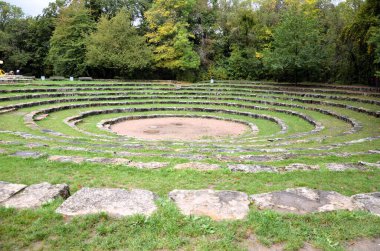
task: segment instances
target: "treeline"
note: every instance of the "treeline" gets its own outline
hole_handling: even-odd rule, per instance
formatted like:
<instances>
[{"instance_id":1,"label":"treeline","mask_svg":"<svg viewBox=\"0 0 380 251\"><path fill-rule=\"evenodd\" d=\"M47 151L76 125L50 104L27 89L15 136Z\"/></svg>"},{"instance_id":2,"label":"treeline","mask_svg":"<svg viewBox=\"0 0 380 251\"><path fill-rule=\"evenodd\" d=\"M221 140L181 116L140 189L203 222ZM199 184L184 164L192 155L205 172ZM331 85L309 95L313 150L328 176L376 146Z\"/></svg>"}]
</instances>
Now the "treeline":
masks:
<instances>
[{"instance_id":1,"label":"treeline","mask_svg":"<svg viewBox=\"0 0 380 251\"><path fill-rule=\"evenodd\" d=\"M92 76L98 78L173 79L192 81L204 79L246 79L250 80L267 79L283 81L310 81L370 84L378 81L376 74L380 77L380 0L347 0L336 5L330 0L70 0L57 0L44 9L43 14L36 17L26 17L20 8L0 0L0 60L4 61L5 71L20 69L23 74L28 75Z\"/></svg>"}]
</instances>

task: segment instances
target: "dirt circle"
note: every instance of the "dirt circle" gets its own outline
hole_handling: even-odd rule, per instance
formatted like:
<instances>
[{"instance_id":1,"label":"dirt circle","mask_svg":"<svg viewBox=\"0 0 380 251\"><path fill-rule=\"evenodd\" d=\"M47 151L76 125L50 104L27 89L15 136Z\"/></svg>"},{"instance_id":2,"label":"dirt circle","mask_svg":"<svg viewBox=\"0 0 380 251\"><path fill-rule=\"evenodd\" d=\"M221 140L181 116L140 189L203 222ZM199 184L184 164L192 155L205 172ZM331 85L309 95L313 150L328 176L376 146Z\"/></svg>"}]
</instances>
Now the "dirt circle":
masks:
<instances>
[{"instance_id":1,"label":"dirt circle","mask_svg":"<svg viewBox=\"0 0 380 251\"><path fill-rule=\"evenodd\" d=\"M130 120L118 123L110 127L111 130L117 134L146 140L198 140L208 138L217 138L237 136L249 130L248 126L242 123L226 121L216 119L200 118L172 117L166 117L164 118L154 118Z\"/></svg>"}]
</instances>

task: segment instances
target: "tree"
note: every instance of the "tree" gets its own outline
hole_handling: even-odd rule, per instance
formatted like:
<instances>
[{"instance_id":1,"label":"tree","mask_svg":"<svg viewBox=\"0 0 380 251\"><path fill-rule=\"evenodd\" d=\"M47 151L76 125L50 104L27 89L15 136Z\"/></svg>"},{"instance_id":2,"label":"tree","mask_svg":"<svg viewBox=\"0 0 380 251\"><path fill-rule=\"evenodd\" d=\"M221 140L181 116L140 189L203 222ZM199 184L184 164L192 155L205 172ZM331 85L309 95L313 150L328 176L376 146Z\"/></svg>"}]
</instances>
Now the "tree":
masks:
<instances>
[{"instance_id":1,"label":"tree","mask_svg":"<svg viewBox=\"0 0 380 251\"><path fill-rule=\"evenodd\" d=\"M228 59L228 69L227 67L229 73L230 79L242 79L255 80L260 79L263 73L263 67L259 56L256 52L256 50L248 47L242 48L237 47L239 46L234 46L232 50L231 55Z\"/></svg>"},{"instance_id":2,"label":"tree","mask_svg":"<svg viewBox=\"0 0 380 251\"><path fill-rule=\"evenodd\" d=\"M372 34L373 34L369 40L369 45L373 47L373 50L372 48L370 49L374 51L374 56L375 58L374 63L377 64L376 72L376 76L380 77L380 67L379 69L380 61L380 27L376 27L378 28L373 28Z\"/></svg>"},{"instance_id":3,"label":"tree","mask_svg":"<svg viewBox=\"0 0 380 251\"><path fill-rule=\"evenodd\" d=\"M359 10L354 17L352 22L345 29L342 35L343 43L349 45L349 53L350 57L349 60L352 65L350 79L356 82L363 83L367 83L373 76L375 72L375 66L374 62L375 58L374 52L369 41L371 39L372 33L376 28L380 26L380 2L377 0L367 0L360 6Z\"/></svg>"},{"instance_id":4,"label":"tree","mask_svg":"<svg viewBox=\"0 0 380 251\"><path fill-rule=\"evenodd\" d=\"M137 34L137 30L131 24L130 17L126 10L121 10L116 16L109 20L107 17L103 16L97 25L97 30L88 37L86 44L87 51L86 56L86 63L90 66L99 69L105 68L106 69L119 71L122 75L131 73L136 70L146 68L151 63L152 53L146 42L145 38Z\"/></svg>"},{"instance_id":5,"label":"tree","mask_svg":"<svg viewBox=\"0 0 380 251\"><path fill-rule=\"evenodd\" d=\"M123 9L127 11L131 15L131 19L134 20L138 19L143 18L144 12L150 8L152 0L85 0L85 5L90 11L92 16L97 20L103 15L108 15L106 16L114 17L119 11Z\"/></svg>"},{"instance_id":6,"label":"tree","mask_svg":"<svg viewBox=\"0 0 380 251\"><path fill-rule=\"evenodd\" d=\"M0 30L4 31L7 25L11 20L20 19L24 16L22 9L14 5L12 5L4 1L0 1Z\"/></svg>"},{"instance_id":7,"label":"tree","mask_svg":"<svg viewBox=\"0 0 380 251\"><path fill-rule=\"evenodd\" d=\"M88 10L84 7L84 3L80 0L75 0L67 7L62 9L57 20L56 28L50 41L50 48L47 60L51 64L53 65L54 74L61 75L70 75L77 76L85 74L86 70L85 59L85 40L88 35L94 28L95 24Z\"/></svg>"},{"instance_id":8,"label":"tree","mask_svg":"<svg viewBox=\"0 0 380 251\"><path fill-rule=\"evenodd\" d=\"M148 40L154 47L154 54L153 58L157 67L165 69L172 70L178 74L187 70L196 69L200 66L200 58L194 49L194 45L191 40L195 37L188 30L189 25L187 21L195 2L194 0L156 0L153 4L151 9L145 13L151 32L147 33L146 36Z\"/></svg>"},{"instance_id":9,"label":"tree","mask_svg":"<svg viewBox=\"0 0 380 251\"><path fill-rule=\"evenodd\" d=\"M306 15L302 12L297 10L290 10L285 12L279 25L275 28L273 36L272 48L266 51L263 59L267 66L272 72L276 76L281 79L288 79L293 80L296 82L301 78L309 78L312 71L318 71L322 66L324 59L324 52L322 46L320 32L317 23L315 19Z\"/></svg>"}]
</instances>

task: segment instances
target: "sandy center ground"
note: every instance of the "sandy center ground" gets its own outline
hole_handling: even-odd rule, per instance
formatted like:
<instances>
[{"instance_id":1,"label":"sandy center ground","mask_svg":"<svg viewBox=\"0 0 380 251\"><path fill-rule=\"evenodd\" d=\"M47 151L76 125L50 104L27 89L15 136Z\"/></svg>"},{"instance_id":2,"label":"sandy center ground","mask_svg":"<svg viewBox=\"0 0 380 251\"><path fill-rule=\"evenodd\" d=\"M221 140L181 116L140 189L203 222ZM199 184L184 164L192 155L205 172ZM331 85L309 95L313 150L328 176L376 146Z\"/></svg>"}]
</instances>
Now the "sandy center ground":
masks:
<instances>
[{"instance_id":1,"label":"sandy center ground","mask_svg":"<svg viewBox=\"0 0 380 251\"><path fill-rule=\"evenodd\" d=\"M249 126L236 122L232 122L214 119L198 118L172 117L167 117L165 118L155 118L131 120L115 124L110 129L114 132L120 135L128 136L146 140L198 140L206 137L217 138L235 136L239 135L249 130Z\"/></svg>"}]
</instances>

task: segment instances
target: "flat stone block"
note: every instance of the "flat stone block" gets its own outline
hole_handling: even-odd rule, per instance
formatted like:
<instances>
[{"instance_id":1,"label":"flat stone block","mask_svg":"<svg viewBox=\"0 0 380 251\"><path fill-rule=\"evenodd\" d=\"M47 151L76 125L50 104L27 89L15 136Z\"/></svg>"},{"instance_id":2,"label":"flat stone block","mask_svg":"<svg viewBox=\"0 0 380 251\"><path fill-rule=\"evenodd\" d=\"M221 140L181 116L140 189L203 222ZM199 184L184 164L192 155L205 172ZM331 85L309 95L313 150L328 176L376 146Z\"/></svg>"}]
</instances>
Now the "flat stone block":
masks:
<instances>
[{"instance_id":1,"label":"flat stone block","mask_svg":"<svg viewBox=\"0 0 380 251\"><path fill-rule=\"evenodd\" d=\"M134 167L140 169L157 169L166 167L168 164L164 162L131 162L127 165L130 167Z\"/></svg>"},{"instance_id":2,"label":"flat stone block","mask_svg":"<svg viewBox=\"0 0 380 251\"><path fill-rule=\"evenodd\" d=\"M354 169L361 170L366 170L367 168L361 165L348 163L330 163L326 165L327 168L332 171L337 171L354 170Z\"/></svg>"},{"instance_id":3,"label":"flat stone block","mask_svg":"<svg viewBox=\"0 0 380 251\"><path fill-rule=\"evenodd\" d=\"M43 156L43 154L38 152L21 151L17 152L11 155L13 156L25 158L38 158Z\"/></svg>"},{"instance_id":4,"label":"flat stone block","mask_svg":"<svg viewBox=\"0 0 380 251\"><path fill-rule=\"evenodd\" d=\"M317 212L324 212L338 210L349 210L349 211L362 209L362 207L354 202L351 198L332 191L324 191L305 188L297 188L293 189L289 189L282 191L253 195L249 198L257 205L259 209L269 209L280 212L302 214Z\"/></svg>"},{"instance_id":5,"label":"flat stone block","mask_svg":"<svg viewBox=\"0 0 380 251\"><path fill-rule=\"evenodd\" d=\"M320 169L319 165L310 165L299 163L293 163L295 164L291 164L284 167L284 171L307 171L318 170Z\"/></svg>"},{"instance_id":6,"label":"flat stone block","mask_svg":"<svg viewBox=\"0 0 380 251\"><path fill-rule=\"evenodd\" d=\"M201 171L207 171L216 170L220 169L220 166L216 164L210 164L198 162L188 162L190 163L179 164L174 167L174 169L182 170L185 169L193 169Z\"/></svg>"},{"instance_id":7,"label":"flat stone block","mask_svg":"<svg viewBox=\"0 0 380 251\"><path fill-rule=\"evenodd\" d=\"M14 184L6 182L0 181L0 203L8 199L15 194L19 192L27 186L22 184Z\"/></svg>"},{"instance_id":8,"label":"flat stone block","mask_svg":"<svg viewBox=\"0 0 380 251\"><path fill-rule=\"evenodd\" d=\"M59 197L66 199L70 194L68 185L64 184L52 185L46 182L43 183L32 185L26 188L20 192L6 200L1 203L2 206L15 208L20 209L29 209L36 208L55 199Z\"/></svg>"},{"instance_id":9,"label":"flat stone block","mask_svg":"<svg viewBox=\"0 0 380 251\"><path fill-rule=\"evenodd\" d=\"M93 214L104 212L114 217L122 217L140 214L141 215L149 216L157 210L157 206L155 205L156 195L152 192L145 190L133 190L129 191L121 189L101 188L82 188L63 203L55 212L68 216L75 216Z\"/></svg>"},{"instance_id":10,"label":"flat stone block","mask_svg":"<svg viewBox=\"0 0 380 251\"><path fill-rule=\"evenodd\" d=\"M249 206L250 202L247 194L241 192L231 191L198 190L172 190L169 194L170 199L172 199L184 215L210 216L214 220L233 220L244 219L247 215L249 211Z\"/></svg>"},{"instance_id":11,"label":"flat stone block","mask_svg":"<svg viewBox=\"0 0 380 251\"><path fill-rule=\"evenodd\" d=\"M231 171L240 172L251 173L268 172L275 173L273 172L278 172L276 168L275 167L259 165L249 165L241 164L237 164L235 165L228 165L228 167Z\"/></svg>"},{"instance_id":12,"label":"flat stone block","mask_svg":"<svg viewBox=\"0 0 380 251\"><path fill-rule=\"evenodd\" d=\"M372 213L376 215L380 216L380 192L373 192L375 193L359 194L352 196L352 197L354 201L362 204L365 210L367 210Z\"/></svg>"}]
</instances>

